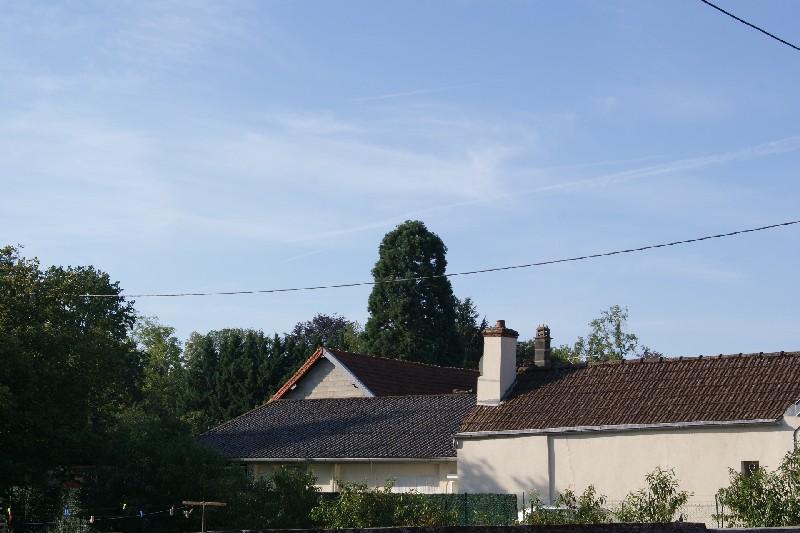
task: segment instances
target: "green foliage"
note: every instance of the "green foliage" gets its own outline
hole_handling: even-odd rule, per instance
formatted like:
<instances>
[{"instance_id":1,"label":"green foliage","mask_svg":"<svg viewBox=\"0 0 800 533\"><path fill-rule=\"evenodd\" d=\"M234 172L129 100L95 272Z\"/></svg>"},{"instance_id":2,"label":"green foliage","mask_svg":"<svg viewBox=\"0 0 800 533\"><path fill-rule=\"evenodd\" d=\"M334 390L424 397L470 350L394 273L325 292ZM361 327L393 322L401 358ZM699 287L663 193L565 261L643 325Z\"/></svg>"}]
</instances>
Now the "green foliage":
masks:
<instances>
[{"instance_id":1,"label":"green foliage","mask_svg":"<svg viewBox=\"0 0 800 533\"><path fill-rule=\"evenodd\" d=\"M252 409L266 401L278 388L311 354L316 347L301 338L290 335L267 337L261 331L238 329L224 329L204 334L192 333L186 343L184 354L186 361L186 386L182 398L185 420L191 424L195 432L201 432Z\"/></svg>"},{"instance_id":2,"label":"green foliage","mask_svg":"<svg viewBox=\"0 0 800 533\"><path fill-rule=\"evenodd\" d=\"M268 480L276 496L276 508L268 527L283 529L308 529L314 525L311 519L311 511L319 502L319 489L315 486L316 478L306 465L298 467L279 466L270 473Z\"/></svg>"},{"instance_id":3,"label":"green foliage","mask_svg":"<svg viewBox=\"0 0 800 533\"><path fill-rule=\"evenodd\" d=\"M182 414L180 399L186 387L185 363L181 343L174 334L174 328L161 325L155 317L139 317L132 331L132 338L143 355L143 377L141 389L143 401L147 406L148 410L174 417Z\"/></svg>"},{"instance_id":4,"label":"green foliage","mask_svg":"<svg viewBox=\"0 0 800 533\"><path fill-rule=\"evenodd\" d=\"M440 238L419 221L407 221L385 235L379 247L379 258L372 271L376 283L368 299L369 318L364 330L364 346L366 351L384 356L446 366L457 366L463 363L464 353L462 338L456 329L456 302L449 279L444 276L446 269L446 247ZM394 281L412 278L412 281Z\"/></svg>"},{"instance_id":5,"label":"green foliage","mask_svg":"<svg viewBox=\"0 0 800 533\"><path fill-rule=\"evenodd\" d=\"M311 518L322 527L328 529L402 526L426 526L449 525L455 521L455 511L443 509L435 500L424 495L409 493L402 494L392 492L393 481L389 481L384 487L369 489L366 484L337 481L339 489L338 496L333 499L320 499L319 505L311 511Z\"/></svg>"},{"instance_id":6,"label":"green foliage","mask_svg":"<svg viewBox=\"0 0 800 533\"><path fill-rule=\"evenodd\" d=\"M296 339L305 342L307 346L313 349L320 346L358 352L360 347L360 340L361 328L358 323L337 315L328 315L319 313L308 321L297 323L293 329L290 335Z\"/></svg>"},{"instance_id":7,"label":"green foliage","mask_svg":"<svg viewBox=\"0 0 800 533\"><path fill-rule=\"evenodd\" d=\"M63 467L76 464L92 464L107 446L105 436L119 408L133 401L141 382L140 354L127 336L135 319L132 304L121 297L119 285L111 282L108 275L91 267L50 268L41 271L38 260L22 258L15 247L0 248L0 361L0 450L0 484L10 486L29 480L35 484L42 484ZM92 298L85 294L104 294L108 297Z\"/></svg>"},{"instance_id":8,"label":"green foliage","mask_svg":"<svg viewBox=\"0 0 800 533\"><path fill-rule=\"evenodd\" d=\"M218 497L228 506L214 510L214 529L238 530L247 529L308 529L314 526L310 518L310 511L316 505L319 494L318 490L314 485L316 479L306 464L294 467L284 466L277 467L266 477L254 478L245 474L241 469L235 467L236 473L228 478Z\"/></svg>"},{"instance_id":9,"label":"green foliage","mask_svg":"<svg viewBox=\"0 0 800 533\"><path fill-rule=\"evenodd\" d=\"M212 499L218 485L224 486L236 472L231 470L226 460L216 452L199 445L186 424L175 418L170 418L146 410L145 405L141 404L124 410L118 416L117 422L108 436L111 451L104 456L98 457L93 475L96 481L85 486L84 491L88 503L95 507L111 507L123 500L131 505L168 507L176 502L197 497Z\"/></svg>"},{"instance_id":10,"label":"green foliage","mask_svg":"<svg viewBox=\"0 0 800 533\"><path fill-rule=\"evenodd\" d=\"M786 454L778 468L771 473L764 468L757 468L747 476L730 469L730 486L718 490L717 497L723 511L714 517L729 526L735 526L748 528L794 526L800 525L800 451L795 450Z\"/></svg>"},{"instance_id":11,"label":"green foliage","mask_svg":"<svg viewBox=\"0 0 800 533\"><path fill-rule=\"evenodd\" d=\"M610 521L609 513L605 508L606 500L605 496L597 494L594 486L590 484L580 496L576 496L573 490L568 489L558 494L552 506L545 505L535 491L531 493L531 501L530 510L527 509L522 523L531 525L548 524L582 524L605 523Z\"/></svg>"},{"instance_id":12,"label":"green foliage","mask_svg":"<svg viewBox=\"0 0 800 533\"><path fill-rule=\"evenodd\" d=\"M622 502L619 509L614 511L618 519L623 522L633 522L637 523L650 522L664 523L673 521L677 512L686 504L691 494L685 491L679 490L679 483L672 469L665 470L659 467L646 475L647 489L641 489L635 492L630 492Z\"/></svg>"},{"instance_id":13,"label":"green foliage","mask_svg":"<svg viewBox=\"0 0 800 533\"><path fill-rule=\"evenodd\" d=\"M579 337L573 349L573 355L578 354L581 359L587 361L601 361L621 359L634 354L638 344L638 339L636 335L625 331L628 317L628 310L617 305L612 305L609 309L601 312L601 316L593 320L589 323L591 330L587 338Z\"/></svg>"},{"instance_id":14,"label":"green foliage","mask_svg":"<svg viewBox=\"0 0 800 533\"><path fill-rule=\"evenodd\" d=\"M638 338L635 334L627 332L628 309L613 304L608 310L601 311L601 316L589 322L590 331L586 338L580 336L572 347L565 344L551 348L551 363L556 364L573 364L583 361L589 362L598 361L616 360L634 356L641 351L641 357L657 357L661 354L639 344ZM533 339L518 344L518 360L533 357Z\"/></svg>"},{"instance_id":15,"label":"green foliage","mask_svg":"<svg viewBox=\"0 0 800 533\"><path fill-rule=\"evenodd\" d=\"M479 314L475 305L471 298L468 297L463 300L456 299L456 329L460 337L464 352L463 360L461 364L464 368L470 368L477 369L481 358L483 354L483 341L482 330L486 328L488 324L485 318L479 321Z\"/></svg>"}]
</instances>

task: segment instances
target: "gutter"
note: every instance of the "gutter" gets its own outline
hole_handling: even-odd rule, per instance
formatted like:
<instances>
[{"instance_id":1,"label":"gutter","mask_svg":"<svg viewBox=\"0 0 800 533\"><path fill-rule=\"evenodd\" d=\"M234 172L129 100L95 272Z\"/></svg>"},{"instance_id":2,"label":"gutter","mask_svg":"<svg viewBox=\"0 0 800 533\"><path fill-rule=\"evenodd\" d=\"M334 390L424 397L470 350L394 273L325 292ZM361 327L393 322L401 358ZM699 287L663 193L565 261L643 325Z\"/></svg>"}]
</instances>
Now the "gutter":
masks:
<instances>
[{"instance_id":1,"label":"gutter","mask_svg":"<svg viewBox=\"0 0 800 533\"><path fill-rule=\"evenodd\" d=\"M457 433L453 436L458 439L476 439L498 437L507 437L583 433L618 432L632 431L674 429L711 428L738 427L756 425L779 425L781 418L773 419L739 420L725 421L702 421L667 423L643 424L631 424L588 426L564 427L532 429L462 432Z\"/></svg>"},{"instance_id":2,"label":"gutter","mask_svg":"<svg viewBox=\"0 0 800 533\"><path fill-rule=\"evenodd\" d=\"M456 457L425 457L421 458L413 457L407 458L310 458L233 458L232 461L244 463L410 463L408 462L423 463L456 462Z\"/></svg>"}]
</instances>

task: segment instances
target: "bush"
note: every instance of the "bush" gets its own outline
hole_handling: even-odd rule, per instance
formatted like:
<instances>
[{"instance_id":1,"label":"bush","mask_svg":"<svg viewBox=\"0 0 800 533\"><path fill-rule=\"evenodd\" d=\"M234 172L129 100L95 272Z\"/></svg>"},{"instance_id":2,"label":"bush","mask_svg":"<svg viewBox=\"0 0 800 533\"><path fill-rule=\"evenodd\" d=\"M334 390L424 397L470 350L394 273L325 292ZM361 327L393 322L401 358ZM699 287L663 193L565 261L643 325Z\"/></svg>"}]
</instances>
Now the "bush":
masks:
<instances>
[{"instance_id":1,"label":"bush","mask_svg":"<svg viewBox=\"0 0 800 533\"><path fill-rule=\"evenodd\" d=\"M673 521L678 510L686 504L691 494L685 491L680 491L678 482L672 469L665 470L658 467L653 471L645 476L649 488L629 493L615 512L617 519L622 522L633 522L637 523L652 522L664 523Z\"/></svg>"},{"instance_id":2,"label":"bush","mask_svg":"<svg viewBox=\"0 0 800 533\"><path fill-rule=\"evenodd\" d=\"M590 484L580 496L576 496L575 492L570 489L558 494L552 506L544 505L537 492L531 492L531 510L524 515L523 524L581 524L604 523L609 522L608 513L604 507L606 502L606 496L598 495L594 486Z\"/></svg>"},{"instance_id":3,"label":"bush","mask_svg":"<svg viewBox=\"0 0 800 533\"><path fill-rule=\"evenodd\" d=\"M317 504L320 490L315 486L316 478L306 465L298 466L288 466L282 465L272 470L268 476L256 478L245 476L236 477L226 486L220 486L221 494L227 494L228 506L214 511L214 529L305 529L315 526L310 517L311 511Z\"/></svg>"},{"instance_id":4,"label":"bush","mask_svg":"<svg viewBox=\"0 0 800 533\"><path fill-rule=\"evenodd\" d=\"M455 512L443 509L433 498L414 493L392 493L393 479L383 487L368 489L367 484L338 481L339 491L338 497L331 499L320 499L318 506L311 511L311 518L322 527L330 529L405 526L427 526L450 525L455 519Z\"/></svg>"},{"instance_id":5,"label":"bush","mask_svg":"<svg viewBox=\"0 0 800 533\"><path fill-rule=\"evenodd\" d=\"M719 489L717 497L723 511L713 517L731 526L752 527L775 527L800 525L800 451L795 450L786 454L778 468L772 472L759 468L746 475L730 470L730 487Z\"/></svg>"}]
</instances>

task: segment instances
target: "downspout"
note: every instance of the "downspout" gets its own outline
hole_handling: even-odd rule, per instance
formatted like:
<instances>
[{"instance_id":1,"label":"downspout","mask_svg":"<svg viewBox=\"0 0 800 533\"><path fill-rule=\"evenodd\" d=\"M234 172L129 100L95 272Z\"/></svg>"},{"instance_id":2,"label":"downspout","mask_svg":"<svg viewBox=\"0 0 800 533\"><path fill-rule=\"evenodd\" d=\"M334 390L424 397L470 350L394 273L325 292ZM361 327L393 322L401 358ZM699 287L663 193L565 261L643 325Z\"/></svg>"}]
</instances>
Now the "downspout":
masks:
<instances>
[{"instance_id":1,"label":"downspout","mask_svg":"<svg viewBox=\"0 0 800 533\"><path fill-rule=\"evenodd\" d=\"M798 432L800 432L800 426L793 431L793 449L796 451L798 448Z\"/></svg>"}]
</instances>

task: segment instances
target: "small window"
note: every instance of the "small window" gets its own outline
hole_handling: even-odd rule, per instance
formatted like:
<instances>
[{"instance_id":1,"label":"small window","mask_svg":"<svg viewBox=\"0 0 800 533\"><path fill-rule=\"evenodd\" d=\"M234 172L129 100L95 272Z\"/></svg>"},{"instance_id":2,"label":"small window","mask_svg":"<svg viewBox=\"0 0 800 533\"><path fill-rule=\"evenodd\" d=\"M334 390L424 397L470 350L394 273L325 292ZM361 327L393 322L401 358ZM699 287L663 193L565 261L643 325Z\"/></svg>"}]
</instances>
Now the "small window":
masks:
<instances>
[{"instance_id":1,"label":"small window","mask_svg":"<svg viewBox=\"0 0 800 533\"><path fill-rule=\"evenodd\" d=\"M750 477L759 467L759 461L741 461L741 474L745 477Z\"/></svg>"}]
</instances>

